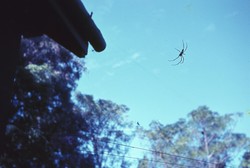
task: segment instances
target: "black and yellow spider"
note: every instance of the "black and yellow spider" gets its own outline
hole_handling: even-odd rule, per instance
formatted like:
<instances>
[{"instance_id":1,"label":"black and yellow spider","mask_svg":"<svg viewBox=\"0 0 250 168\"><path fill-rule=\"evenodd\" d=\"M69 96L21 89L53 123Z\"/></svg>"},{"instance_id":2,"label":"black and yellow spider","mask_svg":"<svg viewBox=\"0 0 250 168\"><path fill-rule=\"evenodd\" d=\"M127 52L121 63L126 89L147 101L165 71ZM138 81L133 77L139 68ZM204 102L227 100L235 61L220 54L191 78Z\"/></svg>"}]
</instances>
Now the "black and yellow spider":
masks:
<instances>
[{"instance_id":1,"label":"black and yellow spider","mask_svg":"<svg viewBox=\"0 0 250 168\"><path fill-rule=\"evenodd\" d=\"M179 49L175 49L180 52L179 53L178 57L174 58L176 59L170 60L168 61L174 61L178 59L180 57L181 58L179 62L177 64L173 64L173 65L177 65L181 63L181 64L184 63L184 56L186 51L188 47L187 42L185 47L184 41L183 40L182 43L183 41L183 47L181 51Z\"/></svg>"}]
</instances>

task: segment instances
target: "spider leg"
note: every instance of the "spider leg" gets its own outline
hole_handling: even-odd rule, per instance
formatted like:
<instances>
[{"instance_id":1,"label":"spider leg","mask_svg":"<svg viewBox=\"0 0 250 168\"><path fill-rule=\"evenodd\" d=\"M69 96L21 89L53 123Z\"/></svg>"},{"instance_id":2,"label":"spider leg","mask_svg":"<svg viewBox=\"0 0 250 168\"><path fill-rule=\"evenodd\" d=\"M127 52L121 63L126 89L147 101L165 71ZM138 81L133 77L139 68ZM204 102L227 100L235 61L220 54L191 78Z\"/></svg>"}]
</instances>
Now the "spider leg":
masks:
<instances>
[{"instance_id":1,"label":"spider leg","mask_svg":"<svg viewBox=\"0 0 250 168\"><path fill-rule=\"evenodd\" d=\"M182 52L180 50L175 48L177 51Z\"/></svg>"},{"instance_id":2,"label":"spider leg","mask_svg":"<svg viewBox=\"0 0 250 168\"><path fill-rule=\"evenodd\" d=\"M176 58L172 60L167 60L170 61L174 61L180 57L179 55L177 58L176 56Z\"/></svg>"},{"instance_id":3,"label":"spider leg","mask_svg":"<svg viewBox=\"0 0 250 168\"><path fill-rule=\"evenodd\" d=\"M175 66L181 63L182 61L182 56L181 59L177 64L173 64L173 66Z\"/></svg>"},{"instance_id":4,"label":"spider leg","mask_svg":"<svg viewBox=\"0 0 250 168\"><path fill-rule=\"evenodd\" d=\"M184 57L182 57L182 61L181 64L184 63Z\"/></svg>"},{"instance_id":5,"label":"spider leg","mask_svg":"<svg viewBox=\"0 0 250 168\"><path fill-rule=\"evenodd\" d=\"M188 47L188 44L186 42L186 46L184 51L186 51Z\"/></svg>"}]
</instances>

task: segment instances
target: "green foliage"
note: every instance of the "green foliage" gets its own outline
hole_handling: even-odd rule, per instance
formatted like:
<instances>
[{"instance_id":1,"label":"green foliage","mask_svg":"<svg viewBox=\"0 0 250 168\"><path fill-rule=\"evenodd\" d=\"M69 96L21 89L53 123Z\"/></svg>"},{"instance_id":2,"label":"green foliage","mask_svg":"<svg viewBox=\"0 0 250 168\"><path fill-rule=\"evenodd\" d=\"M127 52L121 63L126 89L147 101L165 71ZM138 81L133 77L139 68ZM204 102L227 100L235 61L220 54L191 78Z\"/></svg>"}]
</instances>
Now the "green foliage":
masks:
<instances>
[{"instance_id":1,"label":"green foliage","mask_svg":"<svg viewBox=\"0 0 250 168\"><path fill-rule=\"evenodd\" d=\"M158 122L154 121L150 124L150 130L144 130L144 136L148 138L151 144L152 150L160 152L151 155L152 160L160 161L164 163L150 163L153 164L158 164L159 167L163 167L163 165L179 166L182 165L189 166L206 167L211 168L217 166L227 165L234 159L234 155L242 150L249 142L249 138L244 134L232 132L236 124L235 120L237 117L241 117L242 113L220 115L216 112L210 111L207 106L202 106L195 110L194 110L188 114L188 120L181 119L175 123L164 125Z\"/></svg>"},{"instance_id":2,"label":"green foliage","mask_svg":"<svg viewBox=\"0 0 250 168\"><path fill-rule=\"evenodd\" d=\"M122 131L131 124L124 120L123 116L129 109L123 105L118 105L110 101L102 100L95 101L92 96L76 93L76 101L72 101L72 95L75 91L77 86L76 81L81 77L81 73L85 70L84 63L69 52L45 36L36 38L30 39L22 39L21 48L22 58L21 65L16 74L15 83L16 87L13 102L16 109L16 113L12 118L7 127L6 133L9 139L7 146L8 150L0 159L0 167L87 167L112 167L112 164L129 165L124 159L116 160L108 159L108 154L125 154L127 149L116 144L112 141L128 143L132 137Z\"/></svg>"}]
</instances>

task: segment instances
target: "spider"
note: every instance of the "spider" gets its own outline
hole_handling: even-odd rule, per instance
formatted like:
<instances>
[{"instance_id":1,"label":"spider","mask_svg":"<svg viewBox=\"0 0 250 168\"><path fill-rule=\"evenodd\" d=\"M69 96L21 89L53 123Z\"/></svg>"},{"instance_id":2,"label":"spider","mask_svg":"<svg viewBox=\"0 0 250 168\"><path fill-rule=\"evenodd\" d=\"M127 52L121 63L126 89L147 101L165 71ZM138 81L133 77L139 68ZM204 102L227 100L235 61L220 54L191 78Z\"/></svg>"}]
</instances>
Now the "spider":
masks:
<instances>
[{"instance_id":1,"label":"spider","mask_svg":"<svg viewBox=\"0 0 250 168\"><path fill-rule=\"evenodd\" d=\"M176 64L173 65L177 65L181 63L181 64L184 63L184 59L185 51L186 51L188 46L186 42L186 47L183 40L182 43L183 41L183 47L181 51L179 49L175 49L180 52L179 53L178 57L174 58L176 59L170 60L168 61L174 61L180 57L182 59Z\"/></svg>"}]
</instances>

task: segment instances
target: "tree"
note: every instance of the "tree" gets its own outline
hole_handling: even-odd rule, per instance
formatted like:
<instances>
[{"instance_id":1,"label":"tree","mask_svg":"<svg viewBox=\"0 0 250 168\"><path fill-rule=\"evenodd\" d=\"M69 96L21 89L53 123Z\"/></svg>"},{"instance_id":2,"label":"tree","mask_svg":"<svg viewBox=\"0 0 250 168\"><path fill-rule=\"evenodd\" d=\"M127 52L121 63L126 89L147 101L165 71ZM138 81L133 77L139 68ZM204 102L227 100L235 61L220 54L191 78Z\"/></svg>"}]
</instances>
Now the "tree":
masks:
<instances>
[{"instance_id":1,"label":"tree","mask_svg":"<svg viewBox=\"0 0 250 168\"><path fill-rule=\"evenodd\" d=\"M84 95L80 93L77 93L76 97L79 104L80 110L84 116L89 127L88 131L82 132L82 138L86 143L82 145L81 150L84 151L91 151L94 155L94 160L97 166L101 168L112 167L121 167L123 166L128 167L130 162L127 162L123 156L128 152L128 148L125 144L129 143L134 134L130 134L124 131L124 128L132 128L132 122L125 121L123 116L128 109L125 105L118 105L110 101L101 99L97 101L94 101L93 97L89 95Z\"/></svg>"},{"instance_id":2,"label":"tree","mask_svg":"<svg viewBox=\"0 0 250 168\"><path fill-rule=\"evenodd\" d=\"M147 157L145 156L144 155L143 159L139 160L138 167L139 168L148 168L149 166L149 161Z\"/></svg>"},{"instance_id":3,"label":"tree","mask_svg":"<svg viewBox=\"0 0 250 168\"><path fill-rule=\"evenodd\" d=\"M15 95L13 98L13 102L16 112L9 122L7 126L6 134L8 138L6 150L0 159L0 167L93 167L101 167L105 161L107 166L114 163L103 153L114 154L126 154L127 148L118 147L115 143L121 142L128 143L131 137L122 131L126 127L131 124L123 120L123 114L129 110L123 105L118 105L110 101L102 100L94 101L92 96L77 93L75 101L72 99L77 87L76 81L81 77L81 73L85 70L84 63L75 57L67 50L63 48L46 36L30 39L22 39L21 47L22 59L22 63L16 74L15 83ZM120 164L127 164L126 160L122 160ZM111 143L113 137L116 141Z\"/></svg>"},{"instance_id":4,"label":"tree","mask_svg":"<svg viewBox=\"0 0 250 168\"><path fill-rule=\"evenodd\" d=\"M220 116L219 113L211 111L207 106L202 106L195 110L194 110L188 114L188 120L182 119L173 124L164 125L158 122L154 121L150 124L150 130L144 130L144 136L148 138L151 144L152 150L157 152L151 153L151 157L155 162L151 162L151 166L160 167L176 167L180 166L189 167L197 167L212 168L225 167L231 163L234 158L235 153L241 151L249 142L249 138L245 134L239 133L234 133L233 129L236 123L235 118L241 116L241 113L227 114Z\"/></svg>"},{"instance_id":5,"label":"tree","mask_svg":"<svg viewBox=\"0 0 250 168\"><path fill-rule=\"evenodd\" d=\"M248 151L246 151L242 157L242 162L241 160L240 168L249 168L250 166L250 152Z\"/></svg>"}]
</instances>

